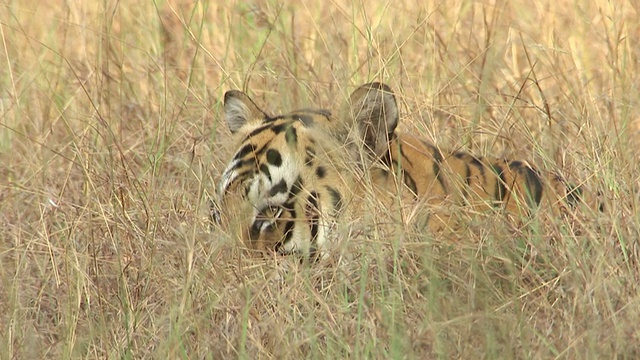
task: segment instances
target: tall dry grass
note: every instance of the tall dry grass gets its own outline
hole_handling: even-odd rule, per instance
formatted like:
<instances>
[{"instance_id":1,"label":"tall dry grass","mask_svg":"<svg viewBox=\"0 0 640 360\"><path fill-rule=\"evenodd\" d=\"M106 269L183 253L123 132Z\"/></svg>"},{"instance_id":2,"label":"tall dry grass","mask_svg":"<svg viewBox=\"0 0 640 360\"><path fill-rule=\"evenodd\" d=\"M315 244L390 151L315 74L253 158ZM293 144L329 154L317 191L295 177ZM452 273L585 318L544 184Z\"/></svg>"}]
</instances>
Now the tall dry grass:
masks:
<instances>
[{"instance_id":1,"label":"tall dry grass","mask_svg":"<svg viewBox=\"0 0 640 360\"><path fill-rule=\"evenodd\" d=\"M640 356L638 251L638 160L640 22L635 2L509 1L407 1L376 2L158 1L5 1L0 12L0 280L0 353L3 358L602 358L634 359ZM403 113L403 126L444 147L489 155L524 158L581 184L589 195L600 193L606 209L600 213L584 210L571 222L544 214L525 226L506 225L502 217L489 215L468 216L468 228L454 239L416 232L398 223L393 232L365 235L345 226L342 236L351 240L347 248L321 266L307 267L290 262L283 272L280 258L261 261L245 257L230 236L208 231L206 202L224 162L226 130L220 116L220 97L229 88L245 89L269 112L307 106L334 108L358 85L373 80L384 81L396 89Z\"/></svg>"}]
</instances>

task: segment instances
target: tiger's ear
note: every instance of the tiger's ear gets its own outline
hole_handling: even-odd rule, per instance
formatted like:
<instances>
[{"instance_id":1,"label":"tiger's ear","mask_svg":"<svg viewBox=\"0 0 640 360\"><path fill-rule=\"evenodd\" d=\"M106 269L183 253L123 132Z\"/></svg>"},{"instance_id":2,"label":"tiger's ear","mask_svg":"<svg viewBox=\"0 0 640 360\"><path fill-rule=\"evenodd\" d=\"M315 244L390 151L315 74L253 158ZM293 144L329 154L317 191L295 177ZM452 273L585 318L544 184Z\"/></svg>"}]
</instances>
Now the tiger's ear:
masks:
<instances>
[{"instance_id":1,"label":"tiger's ear","mask_svg":"<svg viewBox=\"0 0 640 360\"><path fill-rule=\"evenodd\" d=\"M388 143L398 123L399 113L395 97L391 89L383 83L373 82L361 86L353 92L350 98L350 116L356 125L359 131L359 135L368 149L374 152L378 157L388 151Z\"/></svg>"},{"instance_id":2,"label":"tiger's ear","mask_svg":"<svg viewBox=\"0 0 640 360\"><path fill-rule=\"evenodd\" d=\"M226 91L224 98L224 109L225 119L229 128L232 133L236 132L247 123L257 120L262 120L268 117L245 93L237 90Z\"/></svg>"}]
</instances>

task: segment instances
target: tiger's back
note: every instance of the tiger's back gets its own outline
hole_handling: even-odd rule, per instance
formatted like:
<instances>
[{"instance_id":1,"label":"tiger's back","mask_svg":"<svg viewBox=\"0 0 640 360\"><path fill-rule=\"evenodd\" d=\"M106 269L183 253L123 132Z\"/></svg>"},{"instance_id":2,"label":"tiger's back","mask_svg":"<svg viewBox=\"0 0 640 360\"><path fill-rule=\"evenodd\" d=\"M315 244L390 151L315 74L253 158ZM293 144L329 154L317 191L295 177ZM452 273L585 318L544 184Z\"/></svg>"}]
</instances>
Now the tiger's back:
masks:
<instances>
[{"instance_id":1,"label":"tiger's back","mask_svg":"<svg viewBox=\"0 0 640 360\"><path fill-rule=\"evenodd\" d=\"M553 208L561 206L565 199L571 203L577 201L578 189L571 190L560 176L545 176L526 161L518 160L494 159L476 156L465 152L445 152L436 146L413 136L401 135L391 140L388 153L381 157L384 168L374 168L372 177L380 188L391 189L399 176L404 186L416 201L421 201L436 206L444 202L470 207L478 211L492 211L497 210L527 215L544 201L551 201Z\"/></svg>"}]
</instances>

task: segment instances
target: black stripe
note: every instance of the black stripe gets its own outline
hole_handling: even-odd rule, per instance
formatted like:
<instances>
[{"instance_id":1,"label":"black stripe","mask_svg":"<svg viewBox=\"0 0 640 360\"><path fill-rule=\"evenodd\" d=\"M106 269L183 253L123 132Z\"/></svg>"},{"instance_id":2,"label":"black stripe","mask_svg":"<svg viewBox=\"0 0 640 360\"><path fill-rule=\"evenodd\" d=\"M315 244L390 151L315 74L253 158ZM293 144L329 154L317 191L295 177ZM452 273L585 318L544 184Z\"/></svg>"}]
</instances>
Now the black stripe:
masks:
<instances>
[{"instance_id":1,"label":"black stripe","mask_svg":"<svg viewBox=\"0 0 640 360\"><path fill-rule=\"evenodd\" d=\"M335 189L333 187L327 186L327 190L331 196L333 205L336 212L337 213L341 212L342 210L343 205L342 198L341 194Z\"/></svg>"},{"instance_id":2,"label":"black stripe","mask_svg":"<svg viewBox=\"0 0 640 360\"><path fill-rule=\"evenodd\" d=\"M311 243L314 244L317 242L318 232L318 226L319 228L318 222L319 218L316 214L310 218L310 222L311 228L310 226L311 238Z\"/></svg>"},{"instance_id":3,"label":"black stripe","mask_svg":"<svg viewBox=\"0 0 640 360\"><path fill-rule=\"evenodd\" d=\"M245 139L245 141L269 129L274 125L270 123L268 123L253 130Z\"/></svg>"},{"instance_id":4,"label":"black stripe","mask_svg":"<svg viewBox=\"0 0 640 360\"><path fill-rule=\"evenodd\" d=\"M314 246L310 246L309 251L309 260L313 262L317 262L319 259L319 254L316 247ZM304 260L303 258L302 260Z\"/></svg>"},{"instance_id":5,"label":"black stripe","mask_svg":"<svg viewBox=\"0 0 640 360\"><path fill-rule=\"evenodd\" d=\"M523 162L518 160L514 160L509 163L509 167L512 169L518 169L522 168L524 164Z\"/></svg>"},{"instance_id":6,"label":"black stripe","mask_svg":"<svg viewBox=\"0 0 640 360\"><path fill-rule=\"evenodd\" d=\"M249 158L250 159L246 159L238 161L234 167L233 166L232 170L238 170L251 164L252 162L255 163L255 159ZM250 169L253 170L253 168Z\"/></svg>"},{"instance_id":7,"label":"black stripe","mask_svg":"<svg viewBox=\"0 0 640 360\"><path fill-rule=\"evenodd\" d=\"M268 146L270 145L271 141L268 141L260 148L255 151L253 157L254 159L258 159L267 149ZM249 159L247 160L251 160L253 159Z\"/></svg>"},{"instance_id":8,"label":"black stripe","mask_svg":"<svg viewBox=\"0 0 640 360\"><path fill-rule=\"evenodd\" d=\"M290 221L286 221L284 229L283 237L283 241L277 243L275 246L274 251L279 252L281 247L286 244L290 241L294 233L294 228L295 222L292 220L288 220ZM296 217L291 217L294 218Z\"/></svg>"},{"instance_id":9,"label":"black stripe","mask_svg":"<svg viewBox=\"0 0 640 360\"><path fill-rule=\"evenodd\" d=\"M411 166L412 166L412 162L409 159L404 153L402 143L400 142L397 143L399 144L398 146L399 152L402 158L402 162L403 164L405 163Z\"/></svg>"},{"instance_id":10,"label":"black stripe","mask_svg":"<svg viewBox=\"0 0 640 360\"><path fill-rule=\"evenodd\" d=\"M567 188L567 202L573 209L582 199L582 188L578 186L574 185L568 185ZM599 212L603 212L604 210L604 203L600 203L598 207ZM563 184L564 186L564 181Z\"/></svg>"},{"instance_id":11,"label":"black stripe","mask_svg":"<svg viewBox=\"0 0 640 360\"><path fill-rule=\"evenodd\" d=\"M264 221L265 220L258 220L254 221L250 228L249 237L251 241L255 241L259 239L261 227Z\"/></svg>"},{"instance_id":12,"label":"black stripe","mask_svg":"<svg viewBox=\"0 0 640 360\"><path fill-rule=\"evenodd\" d=\"M282 178L276 185L272 186L268 193L268 196L271 197L281 193L285 193L289 191L286 181Z\"/></svg>"},{"instance_id":13,"label":"black stripe","mask_svg":"<svg viewBox=\"0 0 640 360\"><path fill-rule=\"evenodd\" d=\"M496 186L494 192L494 199L500 201L498 202L503 202L506 196L507 192L506 184L506 180L504 176L504 169L499 165L493 163L492 168L498 177L496 182Z\"/></svg>"},{"instance_id":14,"label":"black stripe","mask_svg":"<svg viewBox=\"0 0 640 360\"><path fill-rule=\"evenodd\" d=\"M272 180L269 168L266 164L261 164L259 167L260 172L264 174L271 183Z\"/></svg>"},{"instance_id":15,"label":"black stripe","mask_svg":"<svg viewBox=\"0 0 640 360\"><path fill-rule=\"evenodd\" d=\"M527 204L531 207L539 205L541 201L543 192L543 185L539 173L534 169L520 161L511 161L509 167L513 170L517 170L518 174L524 177L526 188L526 195L525 193Z\"/></svg>"},{"instance_id":16,"label":"black stripe","mask_svg":"<svg viewBox=\"0 0 640 360\"><path fill-rule=\"evenodd\" d=\"M485 166L486 165L482 162L482 158L478 158L474 156L469 156L470 158L470 164L474 165L480 172L482 178L483 184L483 188L486 183Z\"/></svg>"},{"instance_id":17,"label":"black stripe","mask_svg":"<svg viewBox=\"0 0 640 360\"><path fill-rule=\"evenodd\" d=\"M417 199L418 192L416 184L414 180L407 172L403 172L403 176L405 185L411 190L415 198L416 197Z\"/></svg>"},{"instance_id":18,"label":"black stripe","mask_svg":"<svg viewBox=\"0 0 640 360\"><path fill-rule=\"evenodd\" d=\"M426 144L432 149L432 156L434 161L432 170L444 192L444 193L448 193L448 191L445 180L441 171L440 167L443 161L442 155L438 149L434 146Z\"/></svg>"},{"instance_id":19,"label":"black stripe","mask_svg":"<svg viewBox=\"0 0 640 360\"><path fill-rule=\"evenodd\" d=\"M282 157L279 151L278 151L274 149L268 149L266 154L267 160L268 163L277 167L280 167L282 164Z\"/></svg>"},{"instance_id":20,"label":"black stripe","mask_svg":"<svg viewBox=\"0 0 640 360\"><path fill-rule=\"evenodd\" d=\"M318 166L316 169L315 173L316 175L319 179L323 179L326 175L326 169L322 166Z\"/></svg>"},{"instance_id":21,"label":"black stripe","mask_svg":"<svg viewBox=\"0 0 640 360\"><path fill-rule=\"evenodd\" d=\"M281 206L281 207L292 215L291 217L294 218L296 213L295 210L295 203L291 201L293 200L295 200L290 198L288 202L282 205Z\"/></svg>"},{"instance_id":22,"label":"black stripe","mask_svg":"<svg viewBox=\"0 0 640 360\"><path fill-rule=\"evenodd\" d=\"M291 116L301 122L304 126L309 127L313 125L314 124L314 120L312 116L307 114L295 114Z\"/></svg>"},{"instance_id":23,"label":"black stripe","mask_svg":"<svg viewBox=\"0 0 640 360\"><path fill-rule=\"evenodd\" d=\"M319 211L318 202L318 193L314 191L312 191L308 197L308 199L307 197L308 203L307 210L311 210L315 212Z\"/></svg>"},{"instance_id":24,"label":"black stripe","mask_svg":"<svg viewBox=\"0 0 640 360\"><path fill-rule=\"evenodd\" d=\"M301 190L303 186L302 180L300 176L298 176L292 185L290 190L289 197L291 199L297 196L298 194Z\"/></svg>"},{"instance_id":25,"label":"black stripe","mask_svg":"<svg viewBox=\"0 0 640 360\"><path fill-rule=\"evenodd\" d=\"M289 124L285 122L286 123L282 123L275 125L274 124L271 128L274 133L277 134L281 133L285 127L285 126Z\"/></svg>"},{"instance_id":26,"label":"black stripe","mask_svg":"<svg viewBox=\"0 0 640 360\"><path fill-rule=\"evenodd\" d=\"M286 142L291 146L293 146L297 145L298 137L297 133L297 129L292 125L294 124L288 124L290 125L286 128L285 135Z\"/></svg>"},{"instance_id":27,"label":"black stripe","mask_svg":"<svg viewBox=\"0 0 640 360\"><path fill-rule=\"evenodd\" d=\"M482 179L483 187L486 183L485 168L484 162L483 164L482 159L470 154L462 152L457 152L453 154L457 158L464 161L469 165L471 165L478 169L481 175Z\"/></svg>"},{"instance_id":28,"label":"black stripe","mask_svg":"<svg viewBox=\"0 0 640 360\"><path fill-rule=\"evenodd\" d=\"M233 160L238 160L243 158L248 154L255 151L256 149L254 144L252 143L248 143L241 147L239 151L234 156Z\"/></svg>"},{"instance_id":29,"label":"black stripe","mask_svg":"<svg viewBox=\"0 0 640 360\"><path fill-rule=\"evenodd\" d=\"M313 244L317 241L319 223L319 219L318 212L319 214L318 199L318 195L315 191L310 193L309 197L307 199L308 203L306 209L308 220L310 225L311 239L311 243Z\"/></svg>"},{"instance_id":30,"label":"black stripe","mask_svg":"<svg viewBox=\"0 0 640 360\"><path fill-rule=\"evenodd\" d=\"M246 180L246 178L253 176L254 172L254 169L250 168L242 172L237 175L235 179L230 182L225 190L225 194L238 182L242 182ZM245 192L245 196L247 195Z\"/></svg>"},{"instance_id":31,"label":"black stripe","mask_svg":"<svg viewBox=\"0 0 640 360\"><path fill-rule=\"evenodd\" d=\"M463 187L462 193L463 191L463 197L466 201L469 197L470 188L472 184L471 173L471 169L468 163L464 162L465 168L465 179L467 187Z\"/></svg>"}]
</instances>

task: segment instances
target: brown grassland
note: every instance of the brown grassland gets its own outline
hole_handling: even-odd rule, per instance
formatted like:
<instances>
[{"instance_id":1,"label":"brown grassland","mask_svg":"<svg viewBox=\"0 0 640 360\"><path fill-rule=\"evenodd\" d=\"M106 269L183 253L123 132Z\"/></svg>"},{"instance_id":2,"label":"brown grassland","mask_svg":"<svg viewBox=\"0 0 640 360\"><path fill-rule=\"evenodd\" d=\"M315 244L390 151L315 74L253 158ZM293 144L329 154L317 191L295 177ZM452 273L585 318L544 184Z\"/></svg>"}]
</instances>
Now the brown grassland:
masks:
<instances>
[{"instance_id":1,"label":"brown grassland","mask_svg":"<svg viewBox=\"0 0 640 360\"><path fill-rule=\"evenodd\" d=\"M547 0L361 1L113 1L17 1L2 2L0 19L0 358L196 358L489 358L634 359L640 357L639 194L640 52L640 10L636 2ZM401 127L441 146L486 155L526 159L547 171L559 172L605 204L602 213L580 206L569 218L556 218L542 208L534 217L509 221L502 215L458 212L468 226L454 235L440 236L397 223L377 231L386 215L374 206L340 233L348 242L320 264L309 266L276 256L267 259L248 256L232 237L207 223L208 201L229 152L224 143L228 133L221 115L221 96L229 89L244 89L269 113L301 107L337 108L358 85L381 80L395 89L401 109Z\"/></svg>"}]
</instances>

